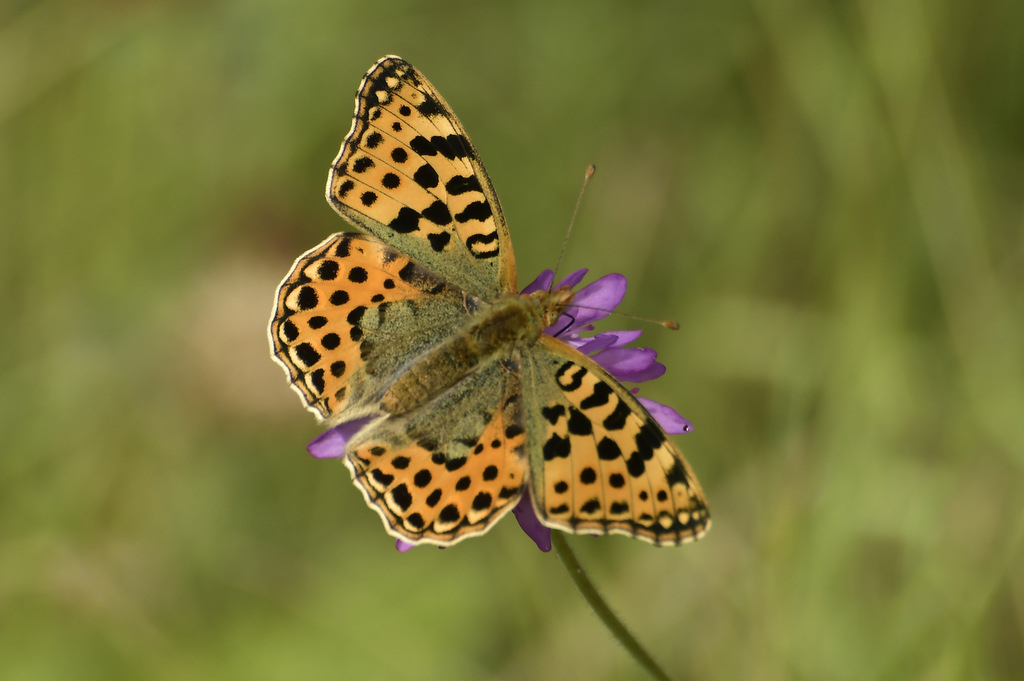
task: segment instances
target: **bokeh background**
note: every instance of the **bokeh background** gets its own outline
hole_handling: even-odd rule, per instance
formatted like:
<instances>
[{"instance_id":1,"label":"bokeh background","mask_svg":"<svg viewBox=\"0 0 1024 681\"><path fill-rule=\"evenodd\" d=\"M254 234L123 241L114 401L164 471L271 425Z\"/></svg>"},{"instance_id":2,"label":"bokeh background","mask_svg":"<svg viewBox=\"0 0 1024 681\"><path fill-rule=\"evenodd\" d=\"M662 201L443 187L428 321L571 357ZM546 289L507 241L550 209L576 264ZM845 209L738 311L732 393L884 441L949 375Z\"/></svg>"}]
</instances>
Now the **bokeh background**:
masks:
<instances>
[{"instance_id":1,"label":"bokeh background","mask_svg":"<svg viewBox=\"0 0 1024 681\"><path fill-rule=\"evenodd\" d=\"M0 11L0 679L638 679L644 676L587 609L553 555L539 553L511 520L450 550L418 549L400 556L338 461L313 461L303 447L319 431L268 356L265 328L275 287L296 256L344 225L322 198L327 170L349 125L358 79L379 56L396 52L420 66L457 110L488 165L511 225L522 282L554 263L586 163L598 164L564 267L625 272L632 283L623 310L683 323L675 334L650 325L644 337L670 369L643 394L673 405L697 425L680 443L703 481L714 515L714 529L700 543L669 551L619 537L571 539L613 607L678 679L1018 679L1024 666L1024 80L1024 3L935 0L652 2L409 2L219 0L212 2L6 0Z\"/></svg>"}]
</instances>

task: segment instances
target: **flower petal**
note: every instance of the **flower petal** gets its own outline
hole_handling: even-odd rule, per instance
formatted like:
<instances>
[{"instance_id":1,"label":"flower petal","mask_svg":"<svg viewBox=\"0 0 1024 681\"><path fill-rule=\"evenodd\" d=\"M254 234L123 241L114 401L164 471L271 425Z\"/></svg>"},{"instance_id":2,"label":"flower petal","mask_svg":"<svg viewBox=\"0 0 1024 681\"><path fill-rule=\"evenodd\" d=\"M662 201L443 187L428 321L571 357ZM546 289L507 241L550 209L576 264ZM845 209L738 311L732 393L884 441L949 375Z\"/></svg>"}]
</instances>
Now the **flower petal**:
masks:
<instances>
[{"instance_id":1,"label":"flower petal","mask_svg":"<svg viewBox=\"0 0 1024 681\"><path fill-rule=\"evenodd\" d=\"M568 275L553 288L554 291L562 288L572 288L579 284L588 272L588 269L584 268L573 272Z\"/></svg>"},{"instance_id":2,"label":"flower petal","mask_svg":"<svg viewBox=\"0 0 1024 681\"><path fill-rule=\"evenodd\" d=\"M660 377L666 373L666 366L654 360L646 370L628 374L623 374L619 376L619 380L625 382L639 383L649 381Z\"/></svg>"},{"instance_id":3,"label":"flower petal","mask_svg":"<svg viewBox=\"0 0 1024 681\"><path fill-rule=\"evenodd\" d=\"M638 400L665 431L670 434L685 434L693 431L693 425L672 408L668 406L647 398L637 397Z\"/></svg>"},{"instance_id":4,"label":"flower petal","mask_svg":"<svg viewBox=\"0 0 1024 681\"><path fill-rule=\"evenodd\" d=\"M548 552L551 548L551 531L540 522L533 508L528 488L526 489L517 505L512 511L523 531L530 537L541 551Z\"/></svg>"},{"instance_id":5,"label":"flower petal","mask_svg":"<svg viewBox=\"0 0 1024 681\"><path fill-rule=\"evenodd\" d=\"M620 274L612 273L598 279L584 287L577 293L570 308L572 316L577 320L573 327L580 327L604 318L621 302L625 295L627 286L627 278ZM587 308L597 309L576 309L577 305Z\"/></svg>"},{"instance_id":6,"label":"flower petal","mask_svg":"<svg viewBox=\"0 0 1024 681\"><path fill-rule=\"evenodd\" d=\"M395 544L396 550L401 553L404 553L416 546L415 544L409 543L401 539L396 539Z\"/></svg>"},{"instance_id":7,"label":"flower petal","mask_svg":"<svg viewBox=\"0 0 1024 681\"><path fill-rule=\"evenodd\" d=\"M540 290L548 290L553 280L554 274L552 270L548 269L541 272L536 279L522 289L520 293L524 295Z\"/></svg>"},{"instance_id":8,"label":"flower petal","mask_svg":"<svg viewBox=\"0 0 1024 681\"><path fill-rule=\"evenodd\" d=\"M591 354L609 348L621 347L638 339L642 334L642 330L625 330L623 331L610 331L600 333L591 338L586 338L574 339L576 343L569 343L585 354ZM568 341L568 339L562 339Z\"/></svg>"},{"instance_id":9,"label":"flower petal","mask_svg":"<svg viewBox=\"0 0 1024 681\"><path fill-rule=\"evenodd\" d=\"M535 280L522 289L520 293L524 295L540 290L555 290L563 288L573 288L584 278L588 271L587 269L576 270L568 275L556 285L552 287L552 283L554 274L552 270L548 269L543 271Z\"/></svg>"},{"instance_id":10,"label":"flower petal","mask_svg":"<svg viewBox=\"0 0 1024 681\"><path fill-rule=\"evenodd\" d=\"M657 354L652 348L610 348L593 355L593 359L621 382L640 382L656 378L665 373L665 367L655 360Z\"/></svg>"},{"instance_id":11,"label":"flower petal","mask_svg":"<svg viewBox=\"0 0 1024 681\"><path fill-rule=\"evenodd\" d=\"M367 418L361 418L338 425L322 433L307 445L307 451L316 458L331 458L340 457L345 454L347 442L359 432L371 419Z\"/></svg>"}]
</instances>

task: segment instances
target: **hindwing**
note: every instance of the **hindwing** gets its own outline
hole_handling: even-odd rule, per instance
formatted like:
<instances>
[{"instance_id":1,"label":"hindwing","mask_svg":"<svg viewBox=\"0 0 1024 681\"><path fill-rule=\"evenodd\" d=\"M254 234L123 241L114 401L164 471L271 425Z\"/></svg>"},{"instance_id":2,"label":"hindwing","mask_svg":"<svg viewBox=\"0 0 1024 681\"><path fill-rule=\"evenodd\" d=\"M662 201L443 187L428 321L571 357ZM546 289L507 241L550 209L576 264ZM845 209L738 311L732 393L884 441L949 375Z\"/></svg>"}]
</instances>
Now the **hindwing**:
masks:
<instances>
[{"instance_id":1,"label":"hindwing","mask_svg":"<svg viewBox=\"0 0 1024 681\"><path fill-rule=\"evenodd\" d=\"M370 235L339 232L298 258L278 289L269 331L273 357L288 372L292 386L317 417L336 423L383 413L378 405L382 395L413 360L441 340L458 332L468 319L467 306L477 302L450 286L447 282Z\"/></svg>"},{"instance_id":2,"label":"hindwing","mask_svg":"<svg viewBox=\"0 0 1024 681\"><path fill-rule=\"evenodd\" d=\"M674 545L702 537L710 523L706 500L697 479L677 447L633 395L590 358L549 336L541 336L536 346L524 353L523 379L527 405L532 500L539 518L545 525L568 532L586 534L624 534L660 545Z\"/></svg>"},{"instance_id":3,"label":"hindwing","mask_svg":"<svg viewBox=\"0 0 1024 681\"><path fill-rule=\"evenodd\" d=\"M346 463L369 505L380 515L391 534L407 542L450 545L466 537L483 533L514 506L521 496L527 474L522 407L519 385L508 360L491 360L430 403L413 412L381 420L363 429L349 444Z\"/></svg>"}]
</instances>

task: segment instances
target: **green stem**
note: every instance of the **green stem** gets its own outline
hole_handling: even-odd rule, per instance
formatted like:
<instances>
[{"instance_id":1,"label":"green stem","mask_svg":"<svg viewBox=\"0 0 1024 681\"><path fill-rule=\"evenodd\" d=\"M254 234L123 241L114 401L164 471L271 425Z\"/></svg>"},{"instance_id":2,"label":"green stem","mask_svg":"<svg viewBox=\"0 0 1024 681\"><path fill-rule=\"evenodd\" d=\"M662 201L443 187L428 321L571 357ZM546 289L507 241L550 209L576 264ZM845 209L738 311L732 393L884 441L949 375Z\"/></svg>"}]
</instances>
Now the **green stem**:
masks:
<instances>
[{"instance_id":1,"label":"green stem","mask_svg":"<svg viewBox=\"0 0 1024 681\"><path fill-rule=\"evenodd\" d=\"M552 531L551 535L552 545L579 591L610 632L623 646L632 657L657 681L673 681L628 630L618 617L614 614L585 572L565 538L564 532Z\"/></svg>"}]
</instances>

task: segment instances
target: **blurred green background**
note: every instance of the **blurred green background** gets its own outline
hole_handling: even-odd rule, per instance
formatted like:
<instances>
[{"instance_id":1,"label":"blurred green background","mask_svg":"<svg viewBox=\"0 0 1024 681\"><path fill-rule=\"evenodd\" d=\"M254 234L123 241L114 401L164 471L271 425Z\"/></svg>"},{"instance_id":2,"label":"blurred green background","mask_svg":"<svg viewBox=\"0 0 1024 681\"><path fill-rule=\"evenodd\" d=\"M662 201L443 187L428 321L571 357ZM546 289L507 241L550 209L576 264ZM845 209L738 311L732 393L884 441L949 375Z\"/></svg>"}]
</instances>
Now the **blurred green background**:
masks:
<instances>
[{"instance_id":1,"label":"blurred green background","mask_svg":"<svg viewBox=\"0 0 1024 681\"><path fill-rule=\"evenodd\" d=\"M627 273L632 285L622 310L682 322L676 334L651 326L644 335L670 369L643 394L674 405L697 429L680 440L710 498L715 525L704 541L669 551L620 537L571 539L611 603L669 671L680 679L1017 679L1024 668L1024 312L1024 3L935 0L652 2L206 2L9 0L0 5L0 559L0 679L636 679L644 677L586 608L554 556L538 552L509 518L487 535L442 552L426 547L400 556L339 462L310 459L303 446L319 431L269 357L265 330L275 288L296 256L344 225L322 198L327 169L349 127L355 89L367 67L387 52L407 57L432 79L465 123L490 170L510 222L523 284L554 262L586 163L598 164L564 267Z\"/></svg>"}]
</instances>

